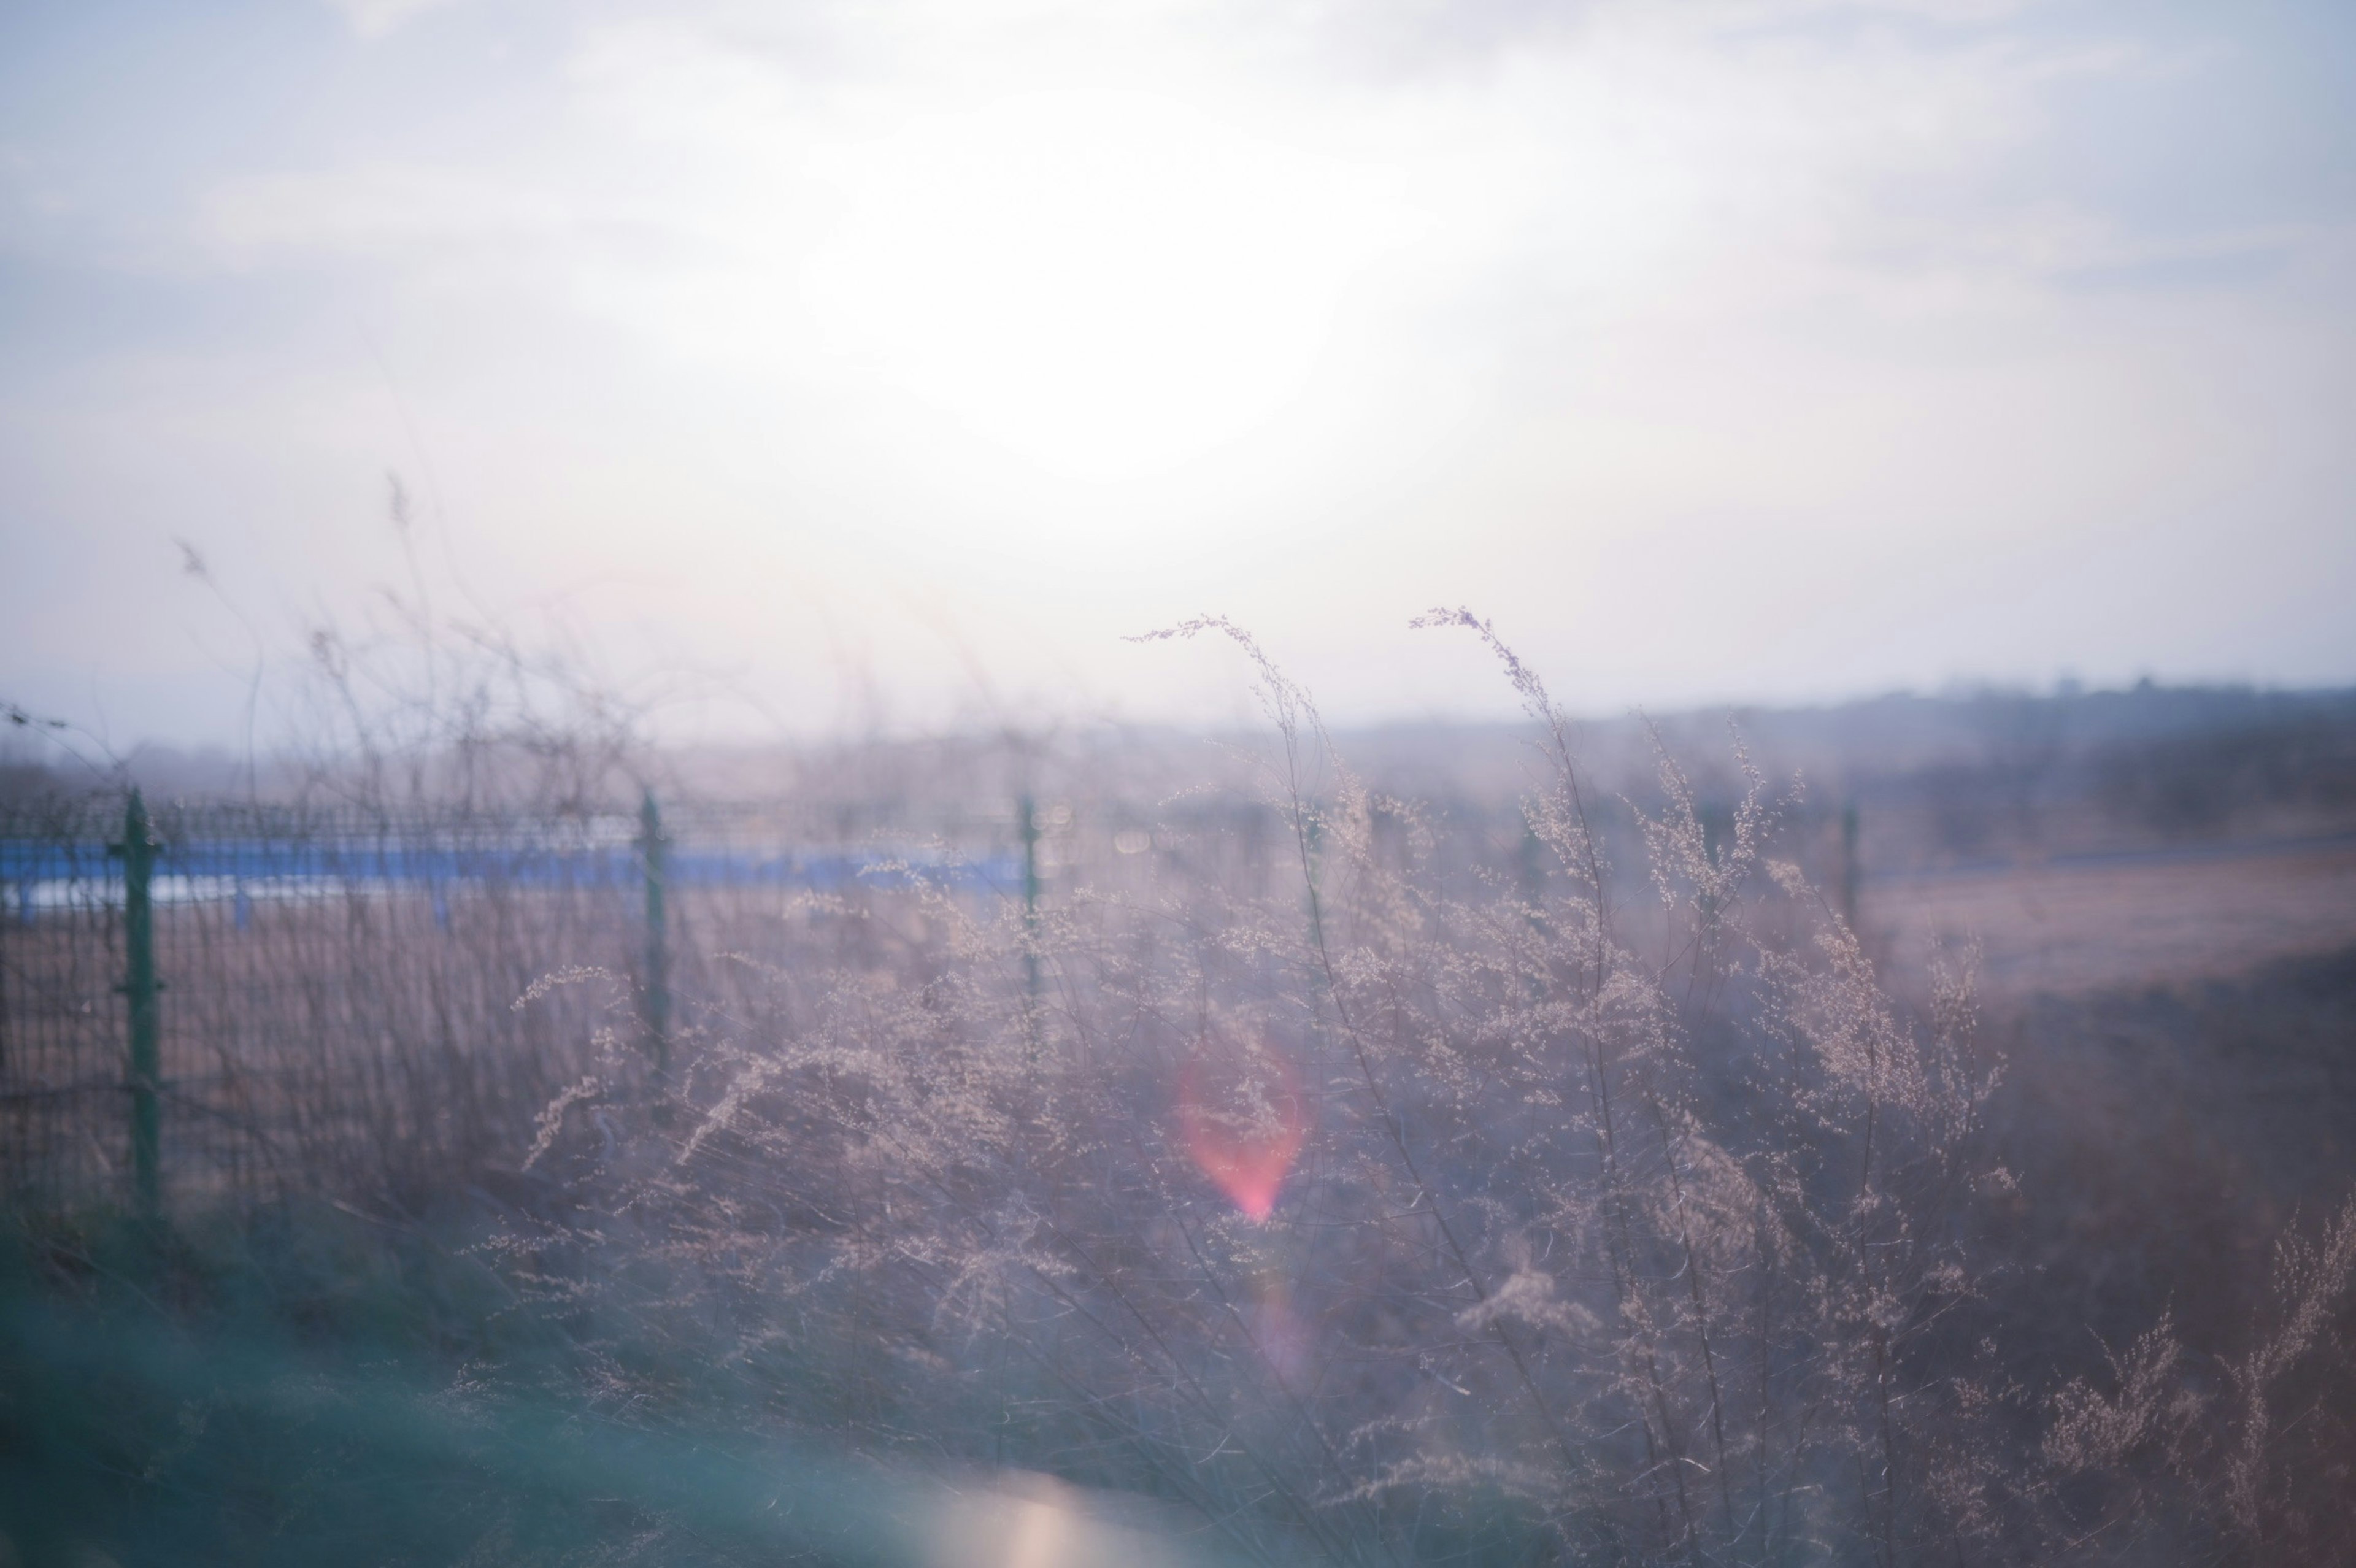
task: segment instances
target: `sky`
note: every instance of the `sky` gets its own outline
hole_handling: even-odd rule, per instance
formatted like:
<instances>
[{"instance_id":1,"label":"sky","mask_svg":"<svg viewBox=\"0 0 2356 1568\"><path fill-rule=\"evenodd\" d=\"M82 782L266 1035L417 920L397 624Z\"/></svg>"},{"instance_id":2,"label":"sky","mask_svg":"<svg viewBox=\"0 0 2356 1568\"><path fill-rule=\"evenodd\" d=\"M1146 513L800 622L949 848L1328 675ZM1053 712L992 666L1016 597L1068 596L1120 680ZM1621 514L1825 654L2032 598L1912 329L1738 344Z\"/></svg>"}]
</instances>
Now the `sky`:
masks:
<instances>
[{"instance_id":1,"label":"sky","mask_svg":"<svg viewBox=\"0 0 2356 1568\"><path fill-rule=\"evenodd\" d=\"M1504 713L1514 699L1470 640L1407 624L1443 603L1488 615L1576 710L1809 701L1960 683L2356 682L2356 8L2336 0L2171 5L2163 0L873 0L861 4L342 0L190 5L32 2L0 11L0 698L110 742L229 743L247 723L291 725L311 632L396 637L406 618L491 627L650 698L661 733L703 739L1089 718L1224 723L1248 701L1233 656L1129 638L1199 613L1232 616L1344 722Z\"/></svg>"}]
</instances>

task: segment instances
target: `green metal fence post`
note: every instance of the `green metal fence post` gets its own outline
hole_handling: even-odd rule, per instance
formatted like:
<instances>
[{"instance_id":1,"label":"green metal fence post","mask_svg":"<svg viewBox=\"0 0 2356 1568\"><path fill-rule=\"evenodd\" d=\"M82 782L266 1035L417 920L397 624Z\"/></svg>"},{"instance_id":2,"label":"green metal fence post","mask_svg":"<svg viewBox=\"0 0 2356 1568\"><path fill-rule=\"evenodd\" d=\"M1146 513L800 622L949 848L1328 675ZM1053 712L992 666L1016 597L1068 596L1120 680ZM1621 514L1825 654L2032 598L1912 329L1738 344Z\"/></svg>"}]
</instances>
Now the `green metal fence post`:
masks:
<instances>
[{"instance_id":1,"label":"green metal fence post","mask_svg":"<svg viewBox=\"0 0 2356 1568\"><path fill-rule=\"evenodd\" d=\"M666 845L658 805L650 787L642 795L640 849L644 880L646 933L645 969L645 1006L648 1056L652 1059L659 1092L667 1085L669 1059L669 1022L670 1007L666 896Z\"/></svg>"},{"instance_id":2,"label":"green metal fence post","mask_svg":"<svg viewBox=\"0 0 2356 1568\"><path fill-rule=\"evenodd\" d=\"M134 788L128 798L123 842L111 848L123 860L126 975L122 989L128 1001L132 1157L136 1204L143 1214L153 1216L160 1211L159 1023L155 958L151 881L156 848L140 792Z\"/></svg>"},{"instance_id":3,"label":"green metal fence post","mask_svg":"<svg viewBox=\"0 0 2356 1568\"><path fill-rule=\"evenodd\" d=\"M1327 951L1323 928L1323 914L1320 878L1322 864L1323 818L1312 812L1306 816L1303 851L1303 866L1311 939L1315 951L1322 955ZM1325 985L1330 988L1333 977L1329 967L1321 966ZM1296 805L1296 812L1305 809Z\"/></svg>"},{"instance_id":4,"label":"green metal fence post","mask_svg":"<svg viewBox=\"0 0 2356 1568\"><path fill-rule=\"evenodd\" d=\"M1018 830L1023 850L1024 962L1027 993L1035 1001L1041 990L1041 977L1036 947L1037 909L1040 889L1037 851L1039 836L1033 798L1026 793L1018 799Z\"/></svg>"},{"instance_id":5,"label":"green metal fence post","mask_svg":"<svg viewBox=\"0 0 2356 1568\"><path fill-rule=\"evenodd\" d=\"M1858 929L1858 901L1860 868L1858 852L1859 827L1859 810L1853 801L1844 805L1841 818L1840 899L1844 921L1854 936Z\"/></svg>"}]
</instances>

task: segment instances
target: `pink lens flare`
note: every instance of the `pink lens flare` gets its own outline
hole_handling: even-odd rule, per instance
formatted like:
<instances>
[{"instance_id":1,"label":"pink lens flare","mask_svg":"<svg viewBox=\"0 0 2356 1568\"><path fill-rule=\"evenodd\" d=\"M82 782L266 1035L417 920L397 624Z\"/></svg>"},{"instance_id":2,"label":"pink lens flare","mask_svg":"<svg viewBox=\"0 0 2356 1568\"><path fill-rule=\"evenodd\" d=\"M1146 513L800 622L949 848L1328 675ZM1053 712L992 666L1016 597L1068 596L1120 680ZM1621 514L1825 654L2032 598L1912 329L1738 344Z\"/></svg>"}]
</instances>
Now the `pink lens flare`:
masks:
<instances>
[{"instance_id":1,"label":"pink lens flare","mask_svg":"<svg viewBox=\"0 0 2356 1568\"><path fill-rule=\"evenodd\" d=\"M1266 1221L1304 1140L1304 1110L1292 1072L1281 1061L1271 1063L1268 1073L1275 1082L1245 1085L1258 1093L1232 1095L1219 1107L1207 1104L1202 1091L1202 1063L1199 1058L1189 1061L1181 1073L1177 1107L1188 1150L1196 1166L1247 1215L1257 1221Z\"/></svg>"}]
</instances>

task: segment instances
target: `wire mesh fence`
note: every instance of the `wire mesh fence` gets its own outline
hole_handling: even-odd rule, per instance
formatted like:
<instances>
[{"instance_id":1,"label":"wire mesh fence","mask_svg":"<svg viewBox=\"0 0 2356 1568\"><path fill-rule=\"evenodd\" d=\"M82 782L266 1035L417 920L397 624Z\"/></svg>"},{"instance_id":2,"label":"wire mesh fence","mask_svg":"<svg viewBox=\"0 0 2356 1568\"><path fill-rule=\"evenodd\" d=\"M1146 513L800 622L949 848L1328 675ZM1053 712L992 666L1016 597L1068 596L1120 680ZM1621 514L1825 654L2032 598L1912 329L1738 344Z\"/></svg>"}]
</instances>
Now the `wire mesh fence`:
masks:
<instances>
[{"instance_id":1,"label":"wire mesh fence","mask_svg":"<svg viewBox=\"0 0 2356 1568\"><path fill-rule=\"evenodd\" d=\"M830 919L843 902L936 889L991 904L1022 897L1024 869L1008 825L983 821L895 848L869 834L813 848L803 825L780 813L707 807L666 824L631 813L549 816L202 805L161 807L141 827L139 807L116 795L0 809L0 1194L14 1204L198 1200L312 1189L400 1191L518 1155L552 1089L577 1075L602 1031L619 1031L659 1059L674 1019L743 1000L748 957L768 964L855 961L860 923ZM152 1065L139 1061L140 949L154 976ZM142 1139L142 1104L152 1105L155 1132Z\"/></svg>"},{"instance_id":2,"label":"wire mesh fence","mask_svg":"<svg viewBox=\"0 0 2356 1568\"><path fill-rule=\"evenodd\" d=\"M858 798L559 812L198 803L160 805L138 829L126 794L0 803L0 1204L45 1207L102 1202L170 1206L321 1190L369 1198L431 1193L521 1160L552 1095L619 1053L646 1092L673 1052L715 1033L766 1039L792 1025L779 1011L780 977L920 965L944 895L971 921L1001 923L1006 986L1054 999L1032 944L1044 917L1070 925L1126 899L1191 909L1205 899L1268 901L1319 859L1265 803L1232 796L1139 802L1132 792L1085 793L927 811ZM1435 888L1511 885L1534 893L1540 872L1519 811L1462 805L1374 813L1369 850L1379 860L1415 859ZM144 1066L138 1019L144 1001L154 1023Z\"/></svg>"}]
</instances>

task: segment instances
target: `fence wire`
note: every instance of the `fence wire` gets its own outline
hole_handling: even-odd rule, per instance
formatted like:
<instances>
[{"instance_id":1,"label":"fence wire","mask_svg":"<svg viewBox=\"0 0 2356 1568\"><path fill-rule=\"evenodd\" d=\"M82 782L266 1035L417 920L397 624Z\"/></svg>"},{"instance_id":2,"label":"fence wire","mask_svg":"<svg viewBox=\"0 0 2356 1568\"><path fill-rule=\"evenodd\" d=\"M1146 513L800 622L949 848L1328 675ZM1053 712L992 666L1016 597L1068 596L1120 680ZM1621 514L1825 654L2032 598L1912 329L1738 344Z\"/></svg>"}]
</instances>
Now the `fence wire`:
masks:
<instances>
[{"instance_id":1,"label":"fence wire","mask_svg":"<svg viewBox=\"0 0 2356 1568\"><path fill-rule=\"evenodd\" d=\"M669 1012L649 1006L651 984L680 994L683 1012L748 1004L747 964L841 963L860 923L827 919L839 902L929 884L991 903L1020 896L1023 872L999 825L964 825L974 852L860 842L811 849L787 819L750 810L706 809L664 829L662 933L650 944L644 831L636 815L538 818L205 805L160 808L153 816L152 927L159 1018L160 1185L168 1203L273 1196L298 1189L362 1192L426 1187L519 1156L552 1089L580 1075L605 1029L635 1040ZM126 997L125 802L119 796L0 808L0 1195L12 1204L128 1202L134 1197Z\"/></svg>"},{"instance_id":2,"label":"fence wire","mask_svg":"<svg viewBox=\"0 0 2356 1568\"><path fill-rule=\"evenodd\" d=\"M649 901L646 830L637 810L539 815L184 803L153 812L152 942L158 981L155 1185L167 1207L309 1191L405 1200L519 1162L552 1095L618 1053L643 1080L677 1035L687 1061L697 1035L760 1040L790 1029L779 977L868 971L906 980L944 893L980 922L1001 921L1009 987L1054 990L1024 944L1033 902L1066 924L1110 901L1280 899L1320 853L1266 803L1190 797L1148 808L1119 794L915 819L866 802L807 801L668 810L659 829L661 899ZM42 1207L139 1200L134 1109L142 1087L130 1056L123 795L0 805L0 1204ZM1544 873L1519 811L1458 805L1373 815L1370 849L1378 861L1417 859L1434 889L1513 884L1534 891Z\"/></svg>"}]
</instances>

